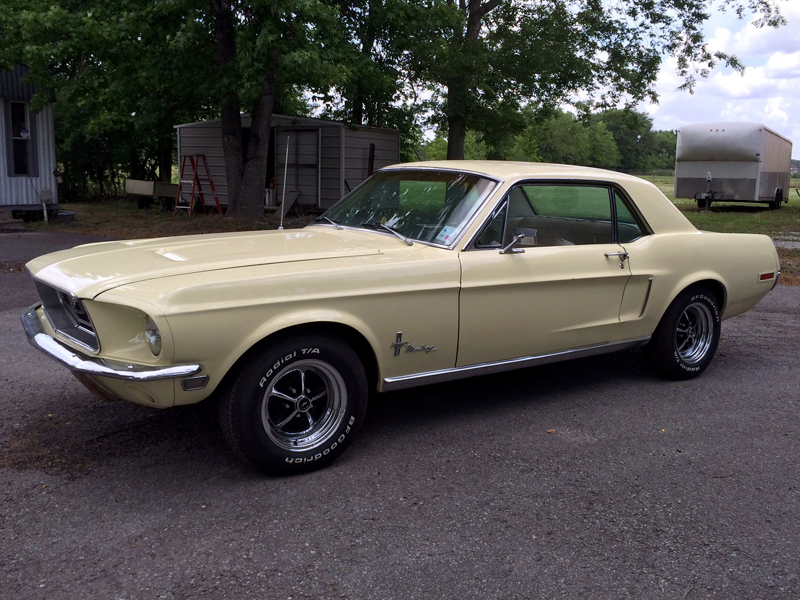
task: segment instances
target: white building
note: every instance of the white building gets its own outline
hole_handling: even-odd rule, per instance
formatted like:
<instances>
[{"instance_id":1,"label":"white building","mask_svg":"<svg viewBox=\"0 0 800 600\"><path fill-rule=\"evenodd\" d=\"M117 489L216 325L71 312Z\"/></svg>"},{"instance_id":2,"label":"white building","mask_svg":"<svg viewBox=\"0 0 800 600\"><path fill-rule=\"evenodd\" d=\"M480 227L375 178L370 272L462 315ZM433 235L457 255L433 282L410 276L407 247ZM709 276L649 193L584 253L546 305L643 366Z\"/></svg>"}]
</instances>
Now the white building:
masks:
<instances>
[{"instance_id":1,"label":"white building","mask_svg":"<svg viewBox=\"0 0 800 600\"><path fill-rule=\"evenodd\" d=\"M22 210L29 209L40 209L44 202L51 209L57 207L57 192L54 171L56 167L52 95L48 104L36 113L29 104L36 91L32 84L23 83L22 79L29 69L23 65L15 65L11 71L0 73L0 209Z\"/></svg>"}]
</instances>

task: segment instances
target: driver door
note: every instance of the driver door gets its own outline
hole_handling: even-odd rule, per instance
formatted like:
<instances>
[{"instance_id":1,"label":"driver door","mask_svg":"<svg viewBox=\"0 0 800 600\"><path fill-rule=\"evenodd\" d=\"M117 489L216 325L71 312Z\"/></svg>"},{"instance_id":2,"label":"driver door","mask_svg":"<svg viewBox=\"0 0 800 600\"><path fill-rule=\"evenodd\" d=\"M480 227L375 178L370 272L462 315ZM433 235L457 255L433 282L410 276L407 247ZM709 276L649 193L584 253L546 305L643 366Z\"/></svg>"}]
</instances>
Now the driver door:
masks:
<instances>
[{"instance_id":1,"label":"driver door","mask_svg":"<svg viewBox=\"0 0 800 600\"><path fill-rule=\"evenodd\" d=\"M612 188L606 185L544 182L517 185L512 189L467 249L460 253L462 271L458 367L547 354L620 340L619 312L624 290L630 275L624 248L616 243ZM515 236L521 236L514 246L507 248Z\"/></svg>"}]
</instances>

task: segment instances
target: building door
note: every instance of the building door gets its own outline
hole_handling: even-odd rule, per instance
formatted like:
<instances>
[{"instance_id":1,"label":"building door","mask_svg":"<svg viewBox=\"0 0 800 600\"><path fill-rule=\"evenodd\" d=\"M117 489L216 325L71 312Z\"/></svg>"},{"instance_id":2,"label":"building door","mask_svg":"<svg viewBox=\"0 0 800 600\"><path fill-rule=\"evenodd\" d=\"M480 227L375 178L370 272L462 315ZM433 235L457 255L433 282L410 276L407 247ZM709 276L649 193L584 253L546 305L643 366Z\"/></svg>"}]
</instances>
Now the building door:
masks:
<instances>
[{"instance_id":1,"label":"building door","mask_svg":"<svg viewBox=\"0 0 800 600\"><path fill-rule=\"evenodd\" d=\"M296 204L319 206L320 171L319 166L319 141L320 133L318 128L275 128L275 174L276 204L280 204L283 196L284 174L286 185L286 202L290 201L291 196L297 195Z\"/></svg>"}]
</instances>

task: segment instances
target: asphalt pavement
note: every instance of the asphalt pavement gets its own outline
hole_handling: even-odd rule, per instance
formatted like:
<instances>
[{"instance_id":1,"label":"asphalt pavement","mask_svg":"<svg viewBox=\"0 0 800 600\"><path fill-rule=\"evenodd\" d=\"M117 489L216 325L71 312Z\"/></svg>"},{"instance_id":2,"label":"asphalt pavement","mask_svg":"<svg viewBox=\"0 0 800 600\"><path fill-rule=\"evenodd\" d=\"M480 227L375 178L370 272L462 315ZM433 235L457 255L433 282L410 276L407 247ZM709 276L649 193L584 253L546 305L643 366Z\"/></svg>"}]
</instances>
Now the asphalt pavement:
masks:
<instances>
[{"instance_id":1,"label":"asphalt pavement","mask_svg":"<svg viewBox=\"0 0 800 600\"><path fill-rule=\"evenodd\" d=\"M724 322L718 356L704 375L689 382L666 382L650 373L636 350L389 394L374 398L358 439L333 467L299 477L268 478L241 465L227 451L210 405L160 410L124 403L103 403L92 396L67 371L33 349L24 338L18 313L36 298L27 275L12 269L0 273L0 501L0 599L366 598L501 598L771 599L800 597L800 365L800 288L779 286L748 314ZM18 235L30 249L50 249L47 234L0 234L0 265L28 259L9 235Z\"/></svg>"}]
</instances>

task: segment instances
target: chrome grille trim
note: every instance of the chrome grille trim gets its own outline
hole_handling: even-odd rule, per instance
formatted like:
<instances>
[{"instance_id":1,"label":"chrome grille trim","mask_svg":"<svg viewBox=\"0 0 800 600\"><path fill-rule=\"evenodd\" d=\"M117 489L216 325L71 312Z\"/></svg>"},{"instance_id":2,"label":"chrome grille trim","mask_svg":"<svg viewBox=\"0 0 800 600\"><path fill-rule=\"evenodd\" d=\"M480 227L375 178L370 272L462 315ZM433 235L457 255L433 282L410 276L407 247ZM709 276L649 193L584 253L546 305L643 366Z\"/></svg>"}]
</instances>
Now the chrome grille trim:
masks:
<instances>
[{"instance_id":1,"label":"chrome grille trim","mask_svg":"<svg viewBox=\"0 0 800 600\"><path fill-rule=\"evenodd\" d=\"M99 343L93 323L81 299L74 295L34 279L35 285L43 306L44 311L54 330L59 334L89 351L96 354L99 350Z\"/></svg>"},{"instance_id":2,"label":"chrome grille trim","mask_svg":"<svg viewBox=\"0 0 800 600\"><path fill-rule=\"evenodd\" d=\"M85 331L94 335L95 333L93 325L81 300L74 296L58 290L57 291L60 303L75 327L81 328Z\"/></svg>"}]
</instances>

